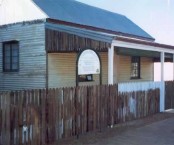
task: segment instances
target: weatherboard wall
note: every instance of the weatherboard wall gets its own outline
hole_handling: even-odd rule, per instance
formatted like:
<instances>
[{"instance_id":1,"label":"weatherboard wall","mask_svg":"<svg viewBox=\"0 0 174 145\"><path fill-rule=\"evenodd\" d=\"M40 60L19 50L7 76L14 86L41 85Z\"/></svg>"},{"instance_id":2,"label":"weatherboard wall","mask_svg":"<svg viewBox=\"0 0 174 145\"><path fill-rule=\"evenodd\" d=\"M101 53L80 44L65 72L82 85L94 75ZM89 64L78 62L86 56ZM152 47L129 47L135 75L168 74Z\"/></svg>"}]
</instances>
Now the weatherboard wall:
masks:
<instances>
[{"instance_id":1,"label":"weatherboard wall","mask_svg":"<svg viewBox=\"0 0 174 145\"><path fill-rule=\"evenodd\" d=\"M72 87L76 85L76 65L77 53L49 53L48 56L48 84L49 88L62 87ZM106 52L102 52L98 54L100 54L102 65L102 84L107 84L107 70L108 72L107 63L107 54ZM95 85L99 84L99 75L93 75L93 77L94 81L90 82L80 82L79 85Z\"/></svg>"},{"instance_id":2,"label":"weatherboard wall","mask_svg":"<svg viewBox=\"0 0 174 145\"><path fill-rule=\"evenodd\" d=\"M46 62L45 41L45 32L44 23L21 23L13 25L9 25L2 27L0 27L0 89L1 91L8 90L28 89L41 88L45 88L46 82ZM11 41L12 40L18 40L19 42L19 72L3 72L2 60L3 58L2 54L2 50L3 42L7 41Z\"/></svg>"},{"instance_id":3,"label":"weatherboard wall","mask_svg":"<svg viewBox=\"0 0 174 145\"><path fill-rule=\"evenodd\" d=\"M76 53L49 53L48 56L48 87L51 88L62 87L66 87L75 86L75 78L76 74L75 70L76 66Z\"/></svg>"},{"instance_id":4,"label":"weatherboard wall","mask_svg":"<svg viewBox=\"0 0 174 145\"><path fill-rule=\"evenodd\" d=\"M140 75L141 79L131 79L131 56L127 56L119 55L117 59L118 69L117 67L118 78L117 76L118 82L130 82L149 81L153 81L154 77L154 72L153 74L154 69L154 65L153 60L152 58L145 57L141 57L140 67L141 71L140 69Z\"/></svg>"},{"instance_id":5,"label":"weatherboard wall","mask_svg":"<svg viewBox=\"0 0 174 145\"><path fill-rule=\"evenodd\" d=\"M77 53L49 53L48 56L48 84L49 88L66 87L72 87L76 85L76 65ZM114 83L127 82L153 81L153 63L152 58L142 57L141 58L141 79L135 79L131 80L130 78L131 68L131 57L129 56L123 56L114 54ZM108 82L108 53L106 52L100 52L99 54L101 59L102 67L102 84L107 84ZM99 80L99 75L93 75L93 77L94 81L90 82L80 82L79 84L80 86L85 85L96 85L100 83Z\"/></svg>"}]
</instances>

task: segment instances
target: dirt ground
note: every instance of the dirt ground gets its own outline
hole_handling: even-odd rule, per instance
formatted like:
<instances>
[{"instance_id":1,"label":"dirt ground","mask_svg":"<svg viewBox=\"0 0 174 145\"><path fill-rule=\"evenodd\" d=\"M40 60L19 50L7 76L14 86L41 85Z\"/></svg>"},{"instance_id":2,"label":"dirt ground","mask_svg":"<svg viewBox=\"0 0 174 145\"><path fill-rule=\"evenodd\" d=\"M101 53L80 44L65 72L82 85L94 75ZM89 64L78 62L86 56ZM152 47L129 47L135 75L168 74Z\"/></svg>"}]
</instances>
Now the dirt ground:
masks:
<instances>
[{"instance_id":1,"label":"dirt ground","mask_svg":"<svg viewBox=\"0 0 174 145\"><path fill-rule=\"evenodd\" d=\"M118 141L121 142L120 137L121 134L123 137L121 136L121 138L123 138L125 133L129 131L131 135L131 131L135 130L142 127L157 123L161 121L168 120L166 119L174 118L174 113L168 113L164 112L166 113L159 113L154 115L148 116L148 117L132 121L117 125L116 125L112 128L108 128L99 132L94 132L81 135L77 138L77 137L70 138L65 140L61 140L61 141L55 144L56 145L100 145L104 143L106 145L116 145L114 144ZM119 144L122 145L122 143ZM124 143L123 143L123 144L127 145ZM170 144L173 145L174 145L174 144ZM133 143L132 145L134 145Z\"/></svg>"}]
</instances>

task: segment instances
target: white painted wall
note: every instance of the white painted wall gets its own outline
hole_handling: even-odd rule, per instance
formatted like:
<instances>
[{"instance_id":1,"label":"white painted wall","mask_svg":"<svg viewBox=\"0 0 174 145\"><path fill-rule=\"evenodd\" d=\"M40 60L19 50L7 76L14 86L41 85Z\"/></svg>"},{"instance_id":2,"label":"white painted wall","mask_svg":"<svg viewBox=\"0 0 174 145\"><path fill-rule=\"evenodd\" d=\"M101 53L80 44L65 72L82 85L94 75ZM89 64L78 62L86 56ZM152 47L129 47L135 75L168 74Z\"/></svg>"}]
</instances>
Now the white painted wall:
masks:
<instances>
[{"instance_id":1,"label":"white painted wall","mask_svg":"<svg viewBox=\"0 0 174 145\"><path fill-rule=\"evenodd\" d=\"M140 91L146 91L150 89L162 88L161 87L161 82L156 82L149 81L145 82L132 82L122 83L118 83L118 88L119 92L125 92Z\"/></svg>"},{"instance_id":2,"label":"white painted wall","mask_svg":"<svg viewBox=\"0 0 174 145\"><path fill-rule=\"evenodd\" d=\"M166 62L164 65L164 80L166 81L173 80L173 74L174 76L173 67L173 63L169 62ZM161 63L154 63L154 81L160 81L161 79Z\"/></svg>"},{"instance_id":3,"label":"white painted wall","mask_svg":"<svg viewBox=\"0 0 174 145\"><path fill-rule=\"evenodd\" d=\"M32 0L1 0L0 5L0 25L3 25L13 23L27 21L40 19L44 19L48 17L45 13L32 2Z\"/></svg>"}]
</instances>

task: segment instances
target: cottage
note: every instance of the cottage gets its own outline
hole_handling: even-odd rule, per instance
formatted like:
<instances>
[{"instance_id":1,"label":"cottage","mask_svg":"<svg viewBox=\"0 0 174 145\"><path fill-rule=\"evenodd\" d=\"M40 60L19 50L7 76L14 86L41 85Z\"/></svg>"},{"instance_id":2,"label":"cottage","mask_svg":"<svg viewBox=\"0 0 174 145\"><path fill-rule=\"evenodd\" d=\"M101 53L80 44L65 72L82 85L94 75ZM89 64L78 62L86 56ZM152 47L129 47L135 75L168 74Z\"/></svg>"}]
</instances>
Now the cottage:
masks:
<instances>
[{"instance_id":1,"label":"cottage","mask_svg":"<svg viewBox=\"0 0 174 145\"><path fill-rule=\"evenodd\" d=\"M154 81L154 62L161 61L161 69L164 74L164 61L173 61L174 47L172 46L156 43L154 38L147 33L126 17L122 15L114 13L94 7L86 5L73 0L16 0L12 1L6 0L1 3L0 8L0 81L0 90L13 90L24 89L41 88L50 87L48 88L63 87L82 85L107 84L111 84L123 82L131 82ZM90 57L93 52L95 57L91 59L89 64L85 64L85 59ZM79 58L84 50L86 50L86 58L82 58L80 64ZM86 66L89 70L78 71L83 63L82 69ZM97 63L98 68L96 74L93 70ZM161 80L163 83L164 79L163 74ZM90 73L89 69L92 69Z\"/></svg>"}]
</instances>

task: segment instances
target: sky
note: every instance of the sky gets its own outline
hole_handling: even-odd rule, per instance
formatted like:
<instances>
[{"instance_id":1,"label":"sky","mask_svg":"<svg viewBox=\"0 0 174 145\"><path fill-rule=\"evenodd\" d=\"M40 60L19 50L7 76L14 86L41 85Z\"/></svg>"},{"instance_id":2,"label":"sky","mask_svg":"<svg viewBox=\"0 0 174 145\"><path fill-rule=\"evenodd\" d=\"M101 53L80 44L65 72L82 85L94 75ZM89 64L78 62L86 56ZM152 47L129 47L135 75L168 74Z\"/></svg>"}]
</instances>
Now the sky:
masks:
<instances>
[{"instance_id":1,"label":"sky","mask_svg":"<svg viewBox=\"0 0 174 145\"><path fill-rule=\"evenodd\" d=\"M77 0L77 1L91 5L97 7L104 9L124 15L130 19L157 40L155 41L157 42L172 45L174 46L174 0ZM2 2L7 0L0 0L0 6Z\"/></svg>"},{"instance_id":2,"label":"sky","mask_svg":"<svg viewBox=\"0 0 174 145\"><path fill-rule=\"evenodd\" d=\"M156 42L166 44L173 45L174 47L174 0L76 0L80 2L81 2L97 7L104 9L124 15L130 19L148 33L157 40L156 41Z\"/></svg>"},{"instance_id":3,"label":"sky","mask_svg":"<svg viewBox=\"0 0 174 145\"><path fill-rule=\"evenodd\" d=\"M174 0L76 0L80 2L81 2L97 7L104 9L124 15L127 17L139 26L148 33L154 38L156 42L164 44L173 45L174 47ZM172 63L165 63L164 70L164 79L167 80L173 80L174 76L174 67ZM160 76L161 68L161 64L159 63L155 63L154 66L154 81L160 81L161 79L161 74Z\"/></svg>"}]
</instances>

